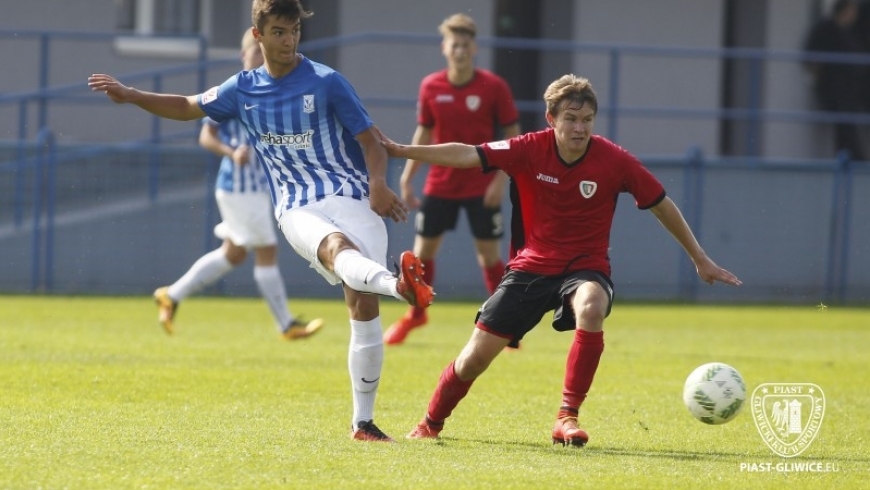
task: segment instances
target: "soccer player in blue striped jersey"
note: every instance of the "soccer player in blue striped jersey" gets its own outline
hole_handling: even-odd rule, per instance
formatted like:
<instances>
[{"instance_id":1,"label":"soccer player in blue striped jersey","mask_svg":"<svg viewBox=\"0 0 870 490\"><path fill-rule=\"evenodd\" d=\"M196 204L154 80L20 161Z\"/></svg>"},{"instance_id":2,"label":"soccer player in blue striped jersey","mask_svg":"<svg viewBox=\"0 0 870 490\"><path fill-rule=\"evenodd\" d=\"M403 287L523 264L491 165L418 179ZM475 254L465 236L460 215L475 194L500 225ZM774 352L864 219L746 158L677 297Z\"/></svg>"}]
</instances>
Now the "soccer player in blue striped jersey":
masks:
<instances>
[{"instance_id":1,"label":"soccer player in blue striped jersey","mask_svg":"<svg viewBox=\"0 0 870 490\"><path fill-rule=\"evenodd\" d=\"M252 8L253 33L266 59L262 68L238 73L219 86L194 96L152 93L125 86L108 74L92 74L87 81L93 91L104 92L115 103L132 103L155 115L176 120L192 120L206 115L218 121L237 118L245 128L251 145L270 176L269 184L278 224L293 249L331 284L342 284L350 317L351 333L348 362L353 391L352 438L359 440L393 442L373 422L374 403L383 363L383 344L378 295L393 296L415 306L429 306L435 293L422 279L422 263L410 252L401 253L399 270L394 276L386 267L387 235L383 217L399 222L407 221L407 206L386 184L387 153L380 142L382 137L365 110L353 88L342 75L297 53L302 20L312 15L296 0L254 0Z\"/></svg>"},{"instance_id":2,"label":"soccer player in blue striped jersey","mask_svg":"<svg viewBox=\"0 0 870 490\"><path fill-rule=\"evenodd\" d=\"M159 309L158 320L168 335L174 332L174 319L179 303L189 296L214 283L245 261L249 249L253 249L255 261L253 275L259 291L268 305L281 336L289 341L310 337L324 325L323 319L316 318L307 322L295 317L290 311L283 277L277 263L277 236L272 216L266 175L263 168L256 162L243 127L236 118L219 123L207 117L203 121L199 139L200 146L222 157L216 183L215 197L222 220L215 228L215 234L224 241L219 248L204 255L194 262L190 269L171 285L158 288L153 294ZM262 52L251 30L247 30L242 37L241 48L242 65L245 70L255 69L263 64Z\"/></svg>"}]
</instances>

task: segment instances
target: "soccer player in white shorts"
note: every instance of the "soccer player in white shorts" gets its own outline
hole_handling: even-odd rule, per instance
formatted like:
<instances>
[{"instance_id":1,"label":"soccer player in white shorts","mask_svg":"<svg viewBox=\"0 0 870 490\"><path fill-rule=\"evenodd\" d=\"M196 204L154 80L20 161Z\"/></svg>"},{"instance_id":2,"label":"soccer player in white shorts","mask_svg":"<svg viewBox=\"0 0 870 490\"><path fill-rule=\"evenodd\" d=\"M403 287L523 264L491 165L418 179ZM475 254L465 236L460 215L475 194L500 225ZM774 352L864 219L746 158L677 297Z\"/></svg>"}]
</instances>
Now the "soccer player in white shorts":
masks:
<instances>
[{"instance_id":1,"label":"soccer player in white shorts","mask_svg":"<svg viewBox=\"0 0 870 490\"><path fill-rule=\"evenodd\" d=\"M352 386L353 406L351 437L356 441L395 442L374 423L374 404L383 366L383 336L379 305L380 296L393 297L418 307L428 307L435 294L422 278L423 263L410 251L401 253L396 275L386 268L386 232L383 220L407 221L407 207L386 182L388 156L381 142L381 135L350 83L338 72L297 52L303 20L313 15L302 7L300 0L252 0L252 30L266 59L261 68L239 72L219 85L197 95L160 94L127 87L108 74L92 74L87 81L92 90L104 93L115 103L131 103L151 113L174 120L190 120L207 115L217 121L238 120L244 126L259 163L268 169L269 187L278 223L293 248L332 284L341 282L350 320L350 340L347 365Z\"/></svg>"},{"instance_id":2,"label":"soccer player in white shorts","mask_svg":"<svg viewBox=\"0 0 870 490\"><path fill-rule=\"evenodd\" d=\"M187 297L214 283L245 261L249 250L254 250L255 260L253 275L259 291L268 305L278 330L283 338L293 340L309 337L323 327L323 320L318 318L305 322L293 315L289 309L283 278L277 263L277 239L265 172L246 142L244 131L238 121L232 120L219 124L209 118L204 118L199 140L201 146L222 157L216 184L215 198L223 221L215 227L215 235L223 241L221 247L199 258L184 275L171 285L159 288L153 293L159 309L158 319L166 332L172 334L174 330L173 320L179 303ZM249 29L242 39L242 59L245 70L262 66L263 60L259 47Z\"/></svg>"}]
</instances>

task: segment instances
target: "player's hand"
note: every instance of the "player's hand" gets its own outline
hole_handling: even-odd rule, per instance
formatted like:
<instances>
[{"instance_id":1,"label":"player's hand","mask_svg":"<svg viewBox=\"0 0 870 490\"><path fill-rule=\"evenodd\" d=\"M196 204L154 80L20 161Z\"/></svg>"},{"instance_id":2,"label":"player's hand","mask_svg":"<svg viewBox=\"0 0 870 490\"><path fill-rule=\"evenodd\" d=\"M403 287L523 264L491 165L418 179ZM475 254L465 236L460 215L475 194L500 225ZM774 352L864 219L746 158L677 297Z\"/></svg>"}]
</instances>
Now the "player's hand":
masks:
<instances>
[{"instance_id":1,"label":"player's hand","mask_svg":"<svg viewBox=\"0 0 870 490\"><path fill-rule=\"evenodd\" d=\"M240 167L247 165L253 159L253 155L249 146L245 145L241 145L233 150L232 158L235 164Z\"/></svg>"},{"instance_id":2,"label":"player's hand","mask_svg":"<svg viewBox=\"0 0 870 490\"><path fill-rule=\"evenodd\" d=\"M421 202L416 196L414 190L413 183L401 181L400 184L400 188L401 196L403 201L409 209L416 209L420 207Z\"/></svg>"},{"instance_id":3,"label":"player's hand","mask_svg":"<svg viewBox=\"0 0 870 490\"><path fill-rule=\"evenodd\" d=\"M88 85L92 91L99 92L104 92L114 103L125 103L130 102L135 94L135 90L120 83L112 76L104 74L93 74L88 79Z\"/></svg>"},{"instance_id":4,"label":"player's hand","mask_svg":"<svg viewBox=\"0 0 870 490\"><path fill-rule=\"evenodd\" d=\"M406 222L408 209L404 202L387 186L385 180L375 180L370 182L370 208L382 217L391 219L395 222Z\"/></svg>"},{"instance_id":5,"label":"player's hand","mask_svg":"<svg viewBox=\"0 0 870 490\"><path fill-rule=\"evenodd\" d=\"M389 156L394 157L401 157L401 150L404 145L401 145L395 142L388 137L378 128L374 127L375 130L380 140L381 145L385 148Z\"/></svg>"},{"instance_id":6,"label":"player's hand","mask_svg":"<svg viewBox=\"0 0 870 490\"><path fill-rule=\"evenodd\" d=\"M734 286L739 286L743 283L736 276L724 268L720 267L707 257L706 257L696 265L696 269L699 276L702 280L708 284L712 284L717 281Z\"/></svg>"}]
</instances>

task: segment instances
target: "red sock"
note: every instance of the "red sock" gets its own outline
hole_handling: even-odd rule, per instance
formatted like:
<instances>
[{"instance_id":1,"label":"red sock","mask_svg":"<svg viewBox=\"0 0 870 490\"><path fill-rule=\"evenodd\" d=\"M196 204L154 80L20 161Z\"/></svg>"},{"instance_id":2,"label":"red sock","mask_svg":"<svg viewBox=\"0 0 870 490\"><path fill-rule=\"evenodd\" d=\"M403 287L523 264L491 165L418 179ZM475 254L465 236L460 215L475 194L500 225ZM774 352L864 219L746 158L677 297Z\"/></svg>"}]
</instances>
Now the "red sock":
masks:
<instances>
[{"instance_id":1,"label":"red sock","mask_svg":"<svg viewBox=\"0 0 870 490\"><path fill-rule=\"evenodd\" d=\"M428 259L426 260L421 260L421 262L424 267L422 277L425 283L431 286L434 282L435 274L435 263L433 259Z\"/></svg>"},{"instance_id":2,"label":"red sock","mask_svg":"<svg viewBox=\"0 0 870 490\"><path fill-rule=\"evenodd\" d=\"M454 360L446 367L442 373L436 388L429 402L427 416L430 420L436 423L441 423L451 415L452 411L467 394L474 380L462 381L457 377L454 368Z\"/></svg>"},{"instance_id":3,"label":"red sock","mask_svg":"<svg viewBox=\"0 0 870 490\"><path fill-rule=\"evenodd\" d=\"M562 409L567 409L577 411L585 399L590 388L604 348L603 332L593 332L577 329L575 333L575 337L568 354L563 390Z\"/></svg>"},{"instance_id":4,"label":"red sock","mask_svg":"<svg viewBox=\"0 0 870 490\"><path fill-rule=\"evenodd\" d=\"M485 284L490 295L494 293L504 274L504 263L500 260L491 266L483 269L483 272Z\"/></svg>"}]
</instances>

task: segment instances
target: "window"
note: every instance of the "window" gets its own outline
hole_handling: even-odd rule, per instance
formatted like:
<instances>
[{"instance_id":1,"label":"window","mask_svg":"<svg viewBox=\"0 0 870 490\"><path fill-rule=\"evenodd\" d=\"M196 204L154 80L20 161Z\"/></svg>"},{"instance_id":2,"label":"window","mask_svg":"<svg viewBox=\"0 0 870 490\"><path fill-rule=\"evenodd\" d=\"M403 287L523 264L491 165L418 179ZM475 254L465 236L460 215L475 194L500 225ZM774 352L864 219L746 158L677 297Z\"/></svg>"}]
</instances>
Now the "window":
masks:
<instances>
[{"instance_id":1,"label":"window","mask_svg":"<svg viewBox=\"0 0 870 490\"><path fill-rule=\"evenodd\" d=\"M154 56L187 59L196 59L200 53L200 39L204 37L210 50L216 49L236 53L241 32L250 22L250 0L116 0L116 29L130 35L116 38L115 47L118 52L130 56Z\"/></svg>"},{"instance_id":2,"label":"window","mask_svg":"<svg viewBox=\"0 0 870 490\"><path fill-rule=\"evenodd\" d=\"M200 0L116 0L117 24L118 29L131 31L143 35L155 34L162 35L196 35L200 33Z\"/></svg>"}]
</instances>

